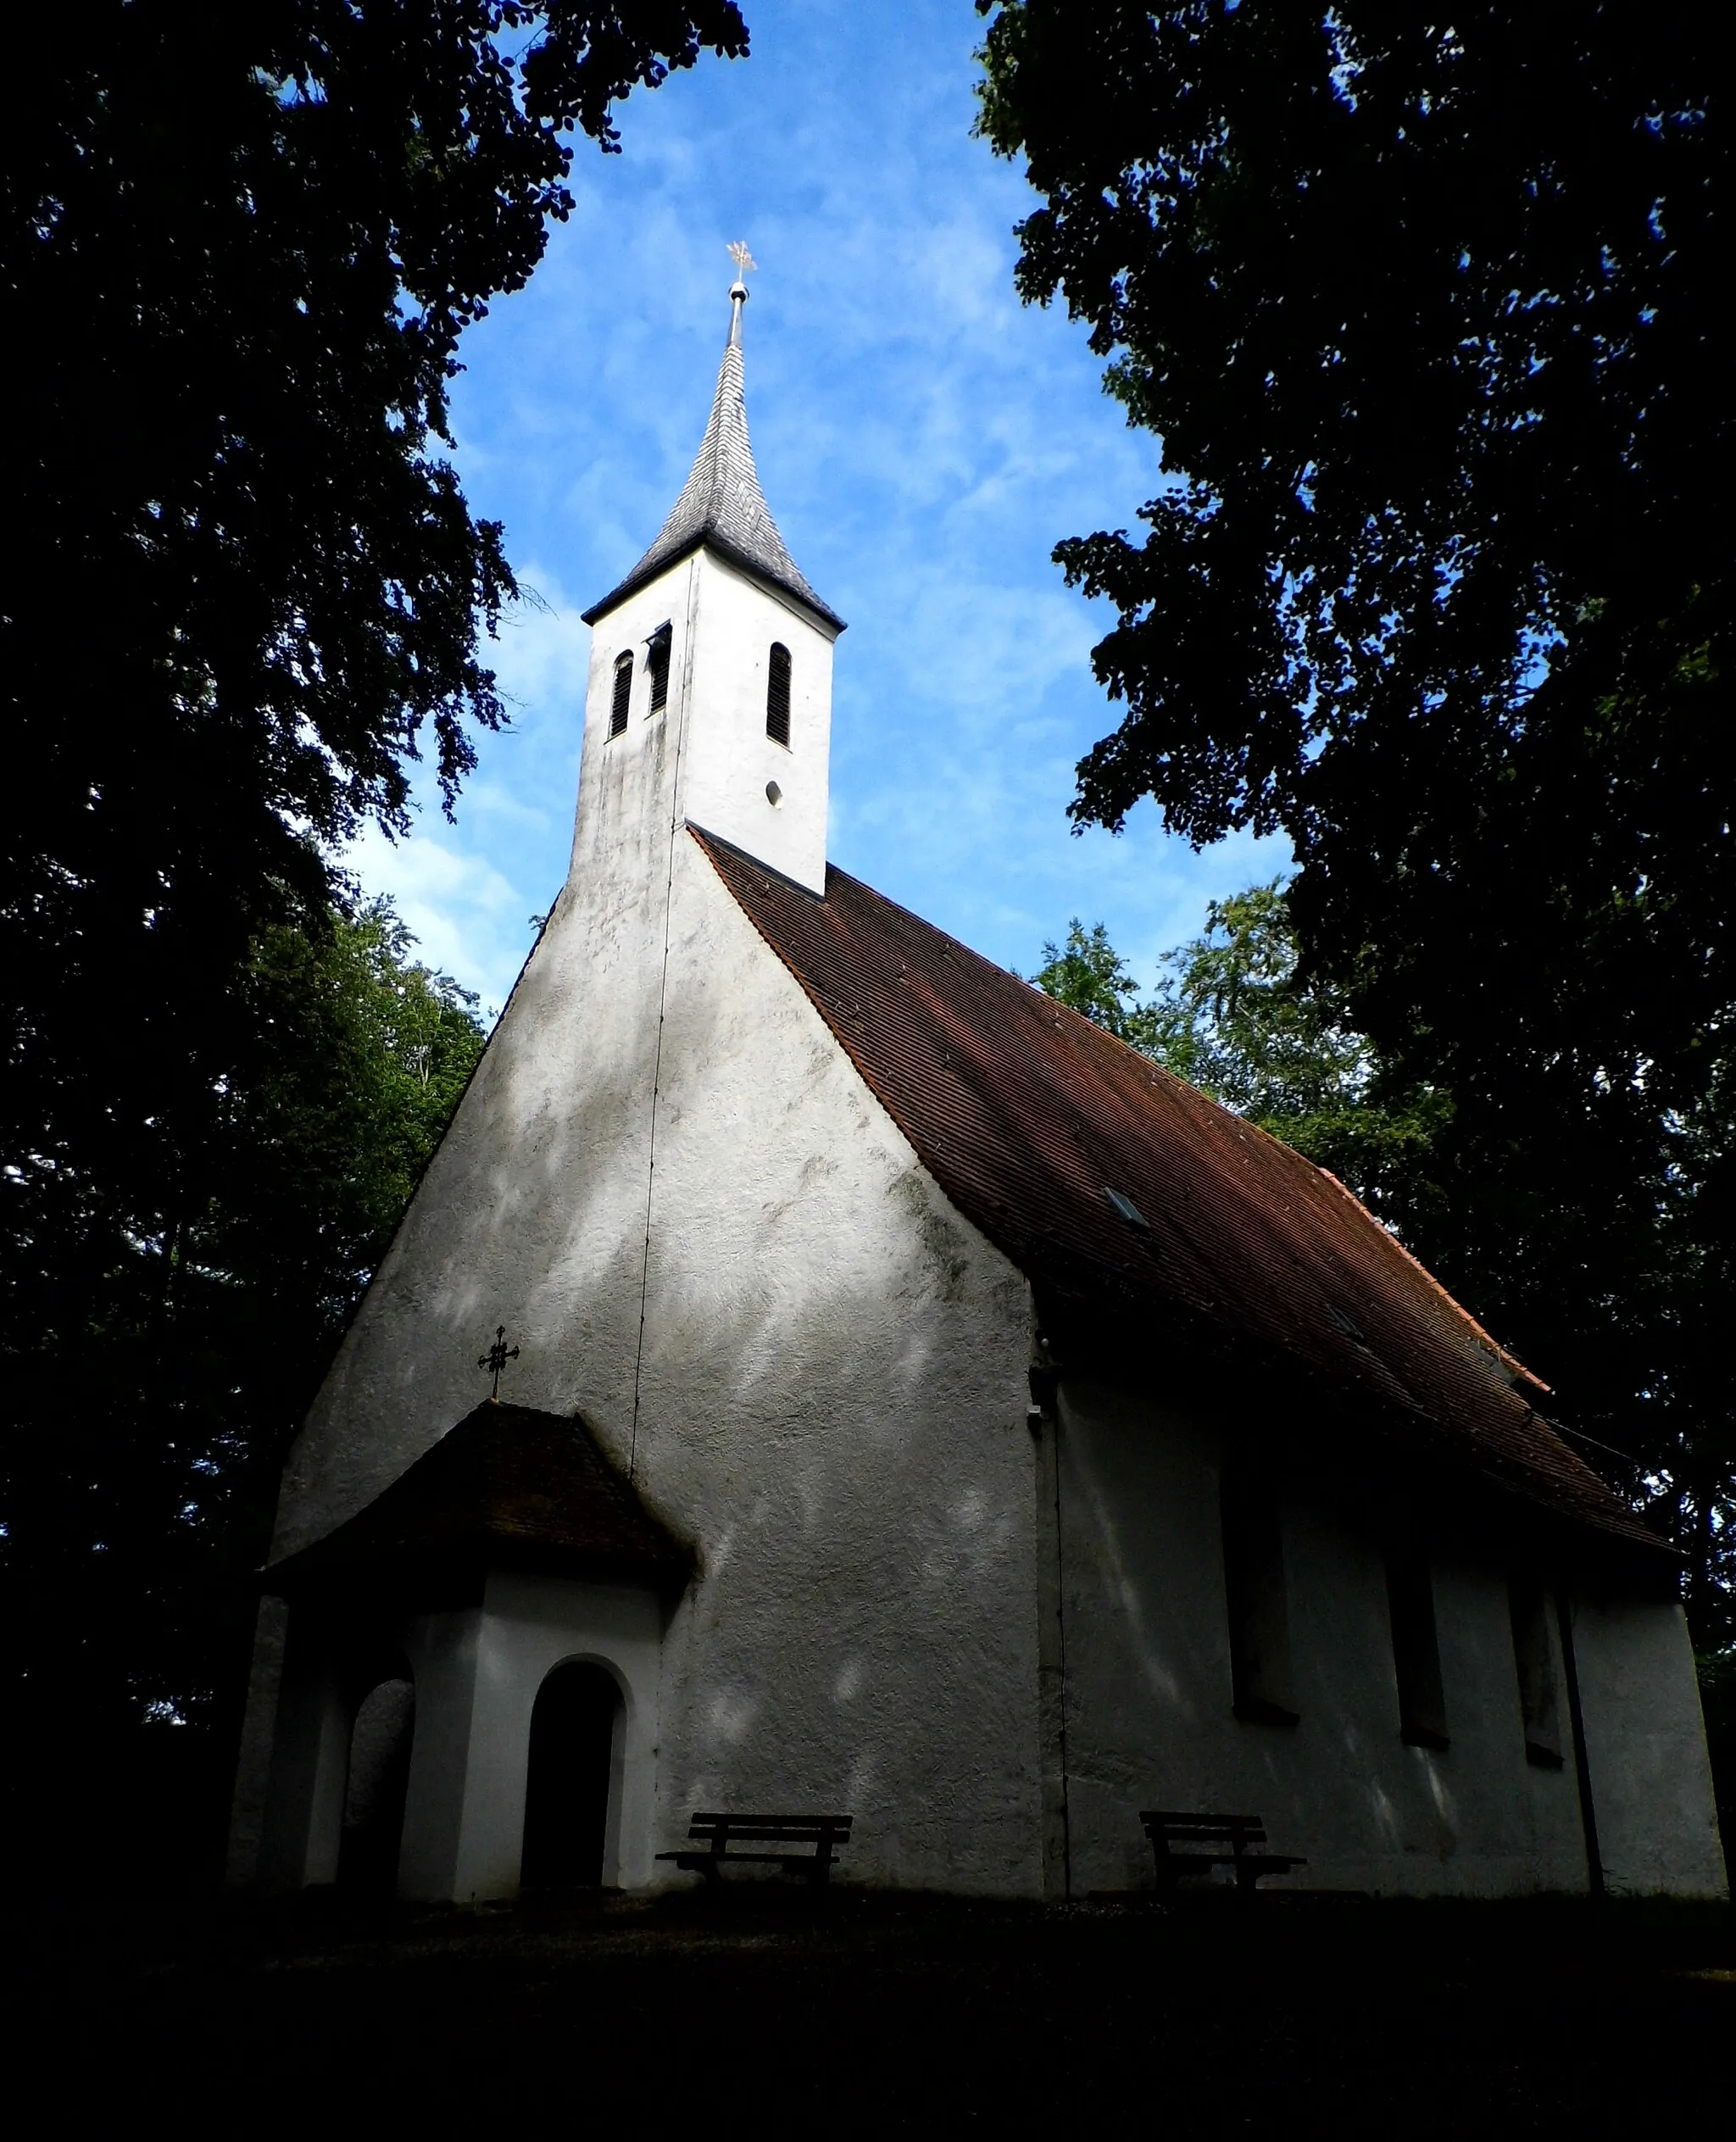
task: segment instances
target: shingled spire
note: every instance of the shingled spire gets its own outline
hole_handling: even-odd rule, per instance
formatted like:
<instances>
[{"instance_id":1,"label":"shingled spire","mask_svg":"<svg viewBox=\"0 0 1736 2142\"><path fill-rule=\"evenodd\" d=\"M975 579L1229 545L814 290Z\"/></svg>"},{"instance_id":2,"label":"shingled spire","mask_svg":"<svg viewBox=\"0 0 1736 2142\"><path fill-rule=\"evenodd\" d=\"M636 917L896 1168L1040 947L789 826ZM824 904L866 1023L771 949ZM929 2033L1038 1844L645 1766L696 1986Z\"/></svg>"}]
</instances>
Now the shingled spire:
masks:
<instances>
[{"instance_id":1,"label":"shingled spire","mask_svg":"<svg viewBox=\"0 0 1736 2142\"><path fill-rule=\"evenodd\" d=\"M652 578L701 545L708 545L762 580L793 596L835 629L843 630L844 622L815 592L791 558L764 499L750 445L746 417L741 331L743 310L749 293L740 273L750 264L744 248L735 248L738 273L731 290L732 320L709 422L689 476L659 534L632 571L601 601L582 615L592 624Z\"/></svg>"}]
</instances>

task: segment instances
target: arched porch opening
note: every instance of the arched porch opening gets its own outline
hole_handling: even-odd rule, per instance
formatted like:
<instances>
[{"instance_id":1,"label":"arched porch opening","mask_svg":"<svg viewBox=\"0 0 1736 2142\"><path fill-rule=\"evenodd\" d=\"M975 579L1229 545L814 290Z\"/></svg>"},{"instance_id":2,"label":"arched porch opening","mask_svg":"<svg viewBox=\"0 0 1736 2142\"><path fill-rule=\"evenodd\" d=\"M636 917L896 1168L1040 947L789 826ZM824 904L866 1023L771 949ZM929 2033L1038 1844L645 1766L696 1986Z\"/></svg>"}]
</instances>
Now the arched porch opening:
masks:
<instances>
[{"instance_id":1,"label":"arched porch opening","mask_svg":"<svg viewBox=\"0 0 1736 2142\"><path fill-rule=\"evenodd\" d=\"M592 1661L570 1661L553 1668L538 1689L531 1722L520 1882L525 1889L595 1887L602 1884L619 1792L618 1774L626 1708L619 1683L606 1668Z\"/></svg>"},{"instance_id":2,"label":"arched porch opening","mask_svg":"<svg viewBox=\"0 0 1736 2142\"><path fill-rule=\"evenodd\" d=\"M395 1893L415 1720L415 1690L407 1664L399 1661L387 1676L373 1683L357 1705L352 1726L337 1872L337 1887L355 1895L390 1896Z\"/></svg>"}]
</instances>

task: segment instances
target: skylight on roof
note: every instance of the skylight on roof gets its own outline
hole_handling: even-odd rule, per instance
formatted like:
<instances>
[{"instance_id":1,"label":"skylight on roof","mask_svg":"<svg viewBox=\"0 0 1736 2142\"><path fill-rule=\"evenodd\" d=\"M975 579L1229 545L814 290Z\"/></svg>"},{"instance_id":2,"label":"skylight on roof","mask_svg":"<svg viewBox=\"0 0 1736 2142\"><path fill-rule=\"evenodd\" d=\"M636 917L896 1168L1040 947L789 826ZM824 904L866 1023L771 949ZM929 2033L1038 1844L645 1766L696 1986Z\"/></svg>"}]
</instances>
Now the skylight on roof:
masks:
<instances>
[{"instance_id":1,"label":"skylight on roof","mask_svg":"<svg viewBox=\"0 0 1736 2142\"><path fill-rule=\"evenodd\" d=\"M1149 1231L1149 1223L1132 1200L1124 1194L1112 1188L1105 1187L1104 1195L1116 1214L1129 1225L1142 1231Z\"/></svg>"}]
</instances>

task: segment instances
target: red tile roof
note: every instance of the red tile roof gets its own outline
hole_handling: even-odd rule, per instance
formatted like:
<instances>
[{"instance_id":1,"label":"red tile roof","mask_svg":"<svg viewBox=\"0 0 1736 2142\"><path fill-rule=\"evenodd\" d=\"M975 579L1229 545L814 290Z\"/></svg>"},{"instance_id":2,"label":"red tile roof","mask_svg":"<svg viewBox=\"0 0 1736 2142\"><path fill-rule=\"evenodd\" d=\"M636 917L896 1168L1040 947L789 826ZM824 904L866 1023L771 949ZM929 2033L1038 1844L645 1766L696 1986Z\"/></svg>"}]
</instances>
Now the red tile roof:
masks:
<instances>
[{"instance_id":1,"label":"red tile roof","mask_svg":"<svg viewBox=\"0 0 1736 2142\"><path fill-rule=\"evenodd\" d=\"M1276 1371L1412 1437L1417 1454L1455 1460L1568 1518L1657 1549L1661 1544L1530 1406L1547 1388L1505 1354L1334 1177L1072 1011L830 865L823 901L710 835L693 830L724 882L798 982L951 1202L1031 1278L1079 1299L1157 1318L1168 1335L1235 1369ZM1143 1227L1119 1215L1109 1192L1130 1202Z\"/></svg>"},{"instance_id":2,"label":"red tile roof","mask_svg":"<svg viewBox=\"0 0 1736 2142\"><path fill-rule=\"evenodd\" d=\"M406 1569L439 1575L508 1567L680 1587L692 1570L691 1555L643 1506L636 1491L605 1455L581 1420L486 1399L357 1515L304 1549L267 1567L259 1581L267 1592L287 1595L308 1587L362 1582Z\"/></svg>"}]
</instances>

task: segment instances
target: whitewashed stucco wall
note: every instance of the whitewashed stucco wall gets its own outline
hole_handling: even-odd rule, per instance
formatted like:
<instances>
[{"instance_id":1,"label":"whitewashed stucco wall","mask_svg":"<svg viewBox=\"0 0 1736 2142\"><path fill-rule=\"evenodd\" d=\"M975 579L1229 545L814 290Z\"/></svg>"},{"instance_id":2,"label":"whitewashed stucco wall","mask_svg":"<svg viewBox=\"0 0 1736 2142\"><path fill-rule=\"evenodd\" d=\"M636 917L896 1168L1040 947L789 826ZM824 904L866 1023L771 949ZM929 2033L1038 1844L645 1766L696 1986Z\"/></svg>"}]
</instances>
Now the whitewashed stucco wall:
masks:
<instances>
[{"instance_id":1,"label":"whitewashed stucco wall","mask_svg":"<svg viewBox=\"0 0 1736 2142\"><path fill-rule=\"evenodd\" d=\"M899 1881L971 1889L1029 1888L1036 1882L1034 1511L1024 1377L1031 1348L1028 1294L1021 1277L948 1205L782 967L770 956L695 848L677 872L670 961L694 978L667 1013L639 1428L640 1477L698 1524L707 1576L670 1633L664 1771L677 1806L801 1795L856 1813L863 1842L849 1864ZM704 1399L694 1405L695 1364L709 1369Z\"/></svg>"},{"instance_id":2,"label":"whitewashed stucco wall","mask_svg":"<svg viewBox=\"0 0 1736 2142\"><path fill-rule=\"evenodd\" d=\"M559 1413L581 1409L663 1518L698 1547L702 1568L664 1640L654 1828L670 1844L698 1804L838 1806L859 1817L846 1877L1027 1894L1039 1884L1033 1466L1024 1417L1032 1311L1022 1277L947 1204L781 963L760 937L676 817L685 697L678 643L670 714L606 743L607 689L592 690L576 870L290 1459L280 1509L277 1553L315 1538L363 1506L481 1396L475 1360L498 1321L522 1349L502 1394ZM682 567L642 597L647 631L668 614ZM598 632L599 685L624 631Z\"/></svg>"},{"instance_id":3,"label":"whitewashed stucco wall","mask_svg":"<svg viewBox=\"0 0 1736 2142\"><path fill-rule=\"evenodd\" d=\"M691 689L694 696L682 781L684 815L762 859L812 892L824 893L833 637L798 609L709 551L693 560ZM770 652L776 642L790 652L790 743L786 748L765 734ZM780 793L776 805L767 798L768 783Z\"/></svg>"},{"instance_id":4,"label":"whitewashed stucco wall","mask_svg":"<svg viewBox=\"0 0 1736 2142\"><path fill-rule=\"evenodd\" d=\"M1451 1746L1437 1753L1401 1742L1383 1561L1375 1543L1326 1505L1294 1500L1283 1512L1293 1680L1300 1724L1283 1729L1233 1716L1218 1493L1222 1432L1122 1391L1070 1379L1060 1390L1061 1587L1066 1627L1070 1833L1074 1891L1138 1886L1150 1878L1137 1813L1146 1805L1234 1809L1263 1815L1275 1848L1306 1854L1305 1883L1391 1893L1495 1894L1583 1889L1588 1871L1573 1770L1533 1767L1526 1756L1504 1575L1497 1566L1446 1558L1434 1570L1437 1629ZM1716 1833L1693 1680L1675 1607L1635 1602L1578 1614L1577 1640L1603 1854L1614 1884L1717 1894Z\"/></svg>"},{"instance_id":5,"label":"whitewashed stucco wall","mask_svg":"<svg viewBox=\"0 0 1736 2142\"><path fill-rule=\"evenodd\" d=\"M1592 1594L1575 1601L1574 1629L1588 1753L1593 1778L1600 1858L1612 1894L1726 1894L1727 1872L1720 1839L1707 1748L1685 1616L1679 1606Z\"/></svg>"},{"instance_id":6,"label":"whitewashed stucco wall","mask_svg":"<svg viewBox=\"0 0 1736 2142\"><path fill-rule=\"evenodd\" d=\"M756 586L705 554L685 561L600 623L594 643L573 872L456 1119L343 1345L286 1470L275 1552L301 1547L362 1508L482 1395L475 1360L500 1321L521 1349L504 1394L559 1413L580 1410L701 1562L648 1666L643 1628L619 1638L622 1679L657 1693L637 1705L619 1865L626 1883L670 1878L649 1855L679 1840L693 1807L775 1802L857 1816L843 1878L1021 1895L1114 1889L1149 1883L1140 1806L1252 1808L1318 1884L1482 1894L1581 1886L1585 1866L1574 1777L1526 1763L1502 1572L1468 1563L1438 1569L1435 1599L1452 1747L1438 1755L1400 1744L1383 1564L1372 1544L1323 1504L1284 1514L1299 1728L1280 1732L1232 1716L1217 1491L1226 1429L1076 1378L1034 1446L1026 1421L1032 1310L1021 1275L949 1205L684 828L691 816L806 883L821 882L830 642ZM1675 1610L1639 1607L1581 1613L1581 1672L1606 1858L1621 1885L1705 1890L1720 1878L1691 1676ZM498 1715L465 1816L407 1811L406 1879L421 1894L508 1893L534 1684L585 1616L505 1597L498 1588L425 1671L495 1673ZM607 738L613 660L667 620L674 631L669 710L650 717L641 662L626 735ZM779 637L797 658L791 750L764 739L764 652Z\"/></svg>"}]
</instances>

